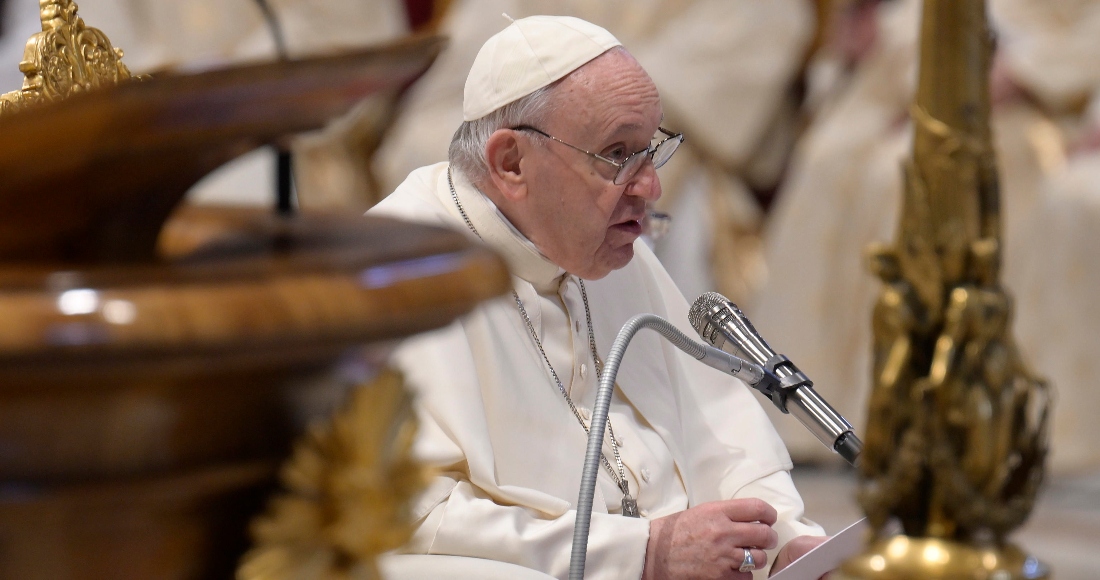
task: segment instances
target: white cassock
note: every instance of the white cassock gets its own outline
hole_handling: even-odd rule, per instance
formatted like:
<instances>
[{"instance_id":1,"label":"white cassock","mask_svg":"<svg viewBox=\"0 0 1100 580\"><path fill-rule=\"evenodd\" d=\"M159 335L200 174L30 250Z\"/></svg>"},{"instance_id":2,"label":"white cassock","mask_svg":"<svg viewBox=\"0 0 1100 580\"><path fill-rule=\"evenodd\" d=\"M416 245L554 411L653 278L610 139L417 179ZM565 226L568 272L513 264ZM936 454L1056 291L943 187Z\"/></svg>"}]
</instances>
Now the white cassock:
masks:
<instances>
[{"instance_id":1,"label":"white cassock","mask_svg":"<svg viewBox=\"0 0 1100 580\"><path fill-rule=\"evenodd\" d=\"M405 552L458 555L508 562L564 579L567 575L586 436L550 374L510 295L489 301L450 326L409 339L398 348L393 359L415 393L421 422L417 457L442 470L414 508L420 525ZM695 361L649 330L636 335L623 359L609 415L630 486L643 518L620 516L622 493L602 467L595 498L586 570L586 578L639 578L643 570L650 520L713 500L755 497L772 504L780 514L775 529L781 546L797 535L824 533L819 526L803 518L804 505L788 474L792 462L752 391L741 382ZM590 417L597 386L579 281L545 258L494 206L459 174L453 175L458 197L478 233L508 262L514 286L556 372L583 416ZM648 248L636 241L634 258L627 266L586 285L596 345L604 357L623 324L637 314L652 313L670 320L685 333L693 334L687 319L689 305ZM369 212L469 232L452 198L447 182L447 163L416 169L397 190ZM604 454L614 463L610 442L605 440Z\"/></svg>"}]
</instances>

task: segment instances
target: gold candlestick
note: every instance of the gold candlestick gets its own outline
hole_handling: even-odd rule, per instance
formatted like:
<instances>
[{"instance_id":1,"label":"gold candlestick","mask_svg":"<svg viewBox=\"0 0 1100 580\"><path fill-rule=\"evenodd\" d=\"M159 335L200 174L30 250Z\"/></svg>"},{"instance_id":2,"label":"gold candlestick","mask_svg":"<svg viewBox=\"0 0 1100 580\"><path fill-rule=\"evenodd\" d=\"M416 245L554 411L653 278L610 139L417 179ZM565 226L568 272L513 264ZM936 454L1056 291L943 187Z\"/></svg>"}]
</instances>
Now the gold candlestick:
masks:
<instances>
[{"instance_id":1,"label":"gold candlestick","mask_svg":"<svg viewBox=\"0 0 1100 580\"><path fill-rule=\"evenodd\" d=\"M925 0L922 24L919 85L911 113L914 126L913 155L904 168L905 190L897 239L892 246L878 245L869 250L870 269L884 282L874 313L874 378L864 453L861 459L859 500L877 533L864 553L844 564L837 575L845 579L1048 579L1046 567L1006 541L1006 536L1028 518L1044 474L1050 403L1048 385L1028 372L1010 335L1011 301L999 280L1001 237L999 189L990 129L989 71L993 44L982 0ZM904 532L888 538L883 532L895 520Z\"/></svg>"}]
</instances>

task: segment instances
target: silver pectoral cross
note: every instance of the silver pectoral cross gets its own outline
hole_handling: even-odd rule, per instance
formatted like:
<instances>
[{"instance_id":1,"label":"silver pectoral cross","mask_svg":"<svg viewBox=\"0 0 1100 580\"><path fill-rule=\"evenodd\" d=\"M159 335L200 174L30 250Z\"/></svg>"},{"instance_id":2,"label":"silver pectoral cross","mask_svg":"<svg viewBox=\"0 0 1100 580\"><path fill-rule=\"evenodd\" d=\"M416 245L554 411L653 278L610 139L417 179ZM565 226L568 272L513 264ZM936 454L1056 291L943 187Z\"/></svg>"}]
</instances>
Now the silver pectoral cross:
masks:
<instances>
[{"instance_id":1,"label":"silver pectoral cross","mask_svg":"<svg viewBox=\"0 0 1100 580\"><path fill-rule=\"evenodd\" d=\"M636 518L640 517L637 502L628 492L622 499L622 515L626 517L632 517Z\"/></svg>"}]
</instances>

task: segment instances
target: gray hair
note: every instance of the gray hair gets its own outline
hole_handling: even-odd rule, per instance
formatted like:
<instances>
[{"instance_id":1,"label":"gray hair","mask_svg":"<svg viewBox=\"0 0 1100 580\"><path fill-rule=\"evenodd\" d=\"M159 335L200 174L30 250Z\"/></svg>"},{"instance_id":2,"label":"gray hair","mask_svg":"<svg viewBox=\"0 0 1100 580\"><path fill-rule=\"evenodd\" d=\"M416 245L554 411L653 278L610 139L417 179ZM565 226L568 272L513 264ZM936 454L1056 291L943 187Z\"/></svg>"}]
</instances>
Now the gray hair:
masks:
<instances>
[{"instance_id":1,"label":"gray hair","mask_svg":"<svg viewBox=\"0 0 1100 580\"><path fill-rule=\"evenodd\" d=\"M584 65L560 79L496 110L476 120L463 122L455 133L449 147L448 156L451 167L460 172L474 184L480 184L489 178L488 162L485 156L485 147L492 134L498 130L523 125L541 125L557 110L556 89L565 78L587 74ZM628 54L622 46L614 46L604 53L619 52ZM544 140L543 136L533 132L528 132L533 139Z\"/></svg>"},{"instance_id":2,"label":"gray hair","mask_svg":"<svg viewBox=\"0 0 1100 580\"><path fill-rule=\"evenodd\" d=\"M555 82L516 100L478 119L463 122L455 133L450 144L448 155L451 166L465 176L474 184L480 184L489 177L489 168L485 153L486 144L492 134L498 130L526 124L539 125L555 110L554 101L554 90L559 84ZM543 138L536 133L531 133L534 138Z\"/></svg>"}]
</instances>

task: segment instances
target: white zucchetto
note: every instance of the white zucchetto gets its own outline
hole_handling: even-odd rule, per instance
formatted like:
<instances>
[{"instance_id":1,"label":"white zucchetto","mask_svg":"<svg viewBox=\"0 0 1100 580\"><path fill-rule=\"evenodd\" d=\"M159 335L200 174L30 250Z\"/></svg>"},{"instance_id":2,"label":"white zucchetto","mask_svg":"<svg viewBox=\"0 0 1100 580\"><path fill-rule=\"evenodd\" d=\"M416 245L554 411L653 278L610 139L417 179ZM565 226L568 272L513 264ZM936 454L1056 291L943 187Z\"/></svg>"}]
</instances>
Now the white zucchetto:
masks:
<instances>
[{"instance_id":1,"label":"white zucchetto","mask_svg":"<svg viewBox=\"0 0 1100 580\"><path fill-rule=\"evenodd\" d=\"M466 122L478 119L563 77L610 49L622 44L604 28L574 17L539 15L516 20L485 42L475 59L465 84L463 106L463 117Z\"/></svg>"}]
</instances>

